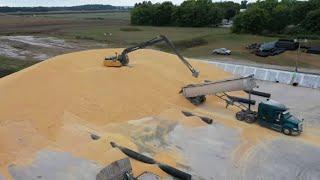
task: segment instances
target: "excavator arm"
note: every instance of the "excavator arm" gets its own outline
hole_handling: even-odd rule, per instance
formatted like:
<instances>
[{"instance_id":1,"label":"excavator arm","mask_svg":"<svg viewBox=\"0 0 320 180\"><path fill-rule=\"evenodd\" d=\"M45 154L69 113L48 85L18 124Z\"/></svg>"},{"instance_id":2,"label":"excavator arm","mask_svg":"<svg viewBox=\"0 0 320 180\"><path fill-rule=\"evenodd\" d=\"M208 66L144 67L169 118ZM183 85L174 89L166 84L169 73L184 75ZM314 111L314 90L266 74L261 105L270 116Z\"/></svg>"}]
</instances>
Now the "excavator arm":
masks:
<instances>
[{"instance_id":1,"label":"excavator arm","mask_svg":"<svg viewBox=\"0 0 320 180\"><path fill-rule=\"evenodd\" d=\"M129 63L129 60L128 53L130 53L137 50L142 49L148 46L152 46L153 45L161 42L165 42L174 52L179 58L187 67L192 73L192 74L194 77L198 77L200 72L193 68L193 67L179 52L174 45L167 37L163 35L159 35L159 36L152 39L131 47L124 49L120 55L118 55L110 57L106 57L105 60L108 61L119 61L123 67Z\"/></svg>"}]
</instances>

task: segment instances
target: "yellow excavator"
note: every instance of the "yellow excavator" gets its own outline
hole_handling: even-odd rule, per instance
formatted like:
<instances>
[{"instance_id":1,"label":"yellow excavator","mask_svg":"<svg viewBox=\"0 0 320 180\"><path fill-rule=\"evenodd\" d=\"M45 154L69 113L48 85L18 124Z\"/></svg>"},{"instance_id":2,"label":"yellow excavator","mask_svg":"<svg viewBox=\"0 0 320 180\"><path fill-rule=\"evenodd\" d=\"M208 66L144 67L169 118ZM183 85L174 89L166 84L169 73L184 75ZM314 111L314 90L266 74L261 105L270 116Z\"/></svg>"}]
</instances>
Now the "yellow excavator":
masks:
<instances>
[{"instance_id":1,"label":"yellow excavator","mask_svg":"<svg viewBox=\"0 0 320 180\"><path fill-rule=\"evenodd\" d=\"M192 74L194 77L198 77L199 75L199 71L198 71L192 67L192 66L178 51L174 45L167 37L163 35L160 35L150 40L131 47L124 49L121 54L117 54L114 56L110 56L105 58L104 63L105 66L110 67L118 67L125 66L129 64L129 60L128 53L141 49L145 48L145 47L153 45L161 42L165 42L174 52L179 58L188 68L192 73Z\"/></svg>"}]
</instances>

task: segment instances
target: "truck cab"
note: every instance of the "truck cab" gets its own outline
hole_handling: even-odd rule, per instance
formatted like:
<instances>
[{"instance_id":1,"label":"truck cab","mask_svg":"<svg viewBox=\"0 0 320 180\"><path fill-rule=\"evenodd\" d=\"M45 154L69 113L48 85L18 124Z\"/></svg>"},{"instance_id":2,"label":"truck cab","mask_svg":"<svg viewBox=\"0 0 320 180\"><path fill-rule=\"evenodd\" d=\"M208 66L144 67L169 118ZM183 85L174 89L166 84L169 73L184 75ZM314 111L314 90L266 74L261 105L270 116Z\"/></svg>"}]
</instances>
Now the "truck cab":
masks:
<instances>
[{"instance_id":1,"label":"truck cab","mask_svg":"<svg viewBox=\"0 0 320 180\"><path fill-rule=\"evenodd\" d=\"M302 121L291 114L290 113L288 108L284 105L276 101L267 99L269 100L259 103L258 110L258 123L262 126L278 131L282 132L287 135L297 135L301 133L303 129L302 125Z\"/></svg>"}]
</instances>

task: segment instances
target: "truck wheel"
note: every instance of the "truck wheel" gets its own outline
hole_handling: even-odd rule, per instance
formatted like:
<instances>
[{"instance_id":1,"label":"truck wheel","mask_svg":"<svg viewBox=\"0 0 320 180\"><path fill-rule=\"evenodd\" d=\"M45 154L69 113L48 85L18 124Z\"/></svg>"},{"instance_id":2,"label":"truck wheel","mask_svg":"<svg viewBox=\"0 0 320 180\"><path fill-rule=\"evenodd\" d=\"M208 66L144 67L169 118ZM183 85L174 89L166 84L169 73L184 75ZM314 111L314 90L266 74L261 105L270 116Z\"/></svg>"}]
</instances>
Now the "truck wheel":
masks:
<instances>
[{"instance_id":1,"label":"truck wheel","mask_svg":"<svg viewBox=\"0 0 320 180\"><path fill-rule=\"evenodd\" d=\"M240 111L236 113L236 119L240 121L243 121L245 119L244 116L243 112L241 111Z\"/></svg>"},{"instance_id":2,"label":"truck wheel","mask_svg":"<svg viewBox=\"0 0 320 180\"><path fill-rule=\"evenodd\" d=\"M254 114L248 114L246 117L245 121L248 123L250 123L250 124L255 122L255 118Z\"/></svg>"},{"instance_id":3,"label":"truck wheel","mask_svg":"<svg viewBox=\"0 0 320 180\"><path fill-rule=\"evenodd\" d=\"M291 130L288 128L283 128L283 132L282 130L283 134L287 135L291 135Z\"/></svg>"}]
</instances>

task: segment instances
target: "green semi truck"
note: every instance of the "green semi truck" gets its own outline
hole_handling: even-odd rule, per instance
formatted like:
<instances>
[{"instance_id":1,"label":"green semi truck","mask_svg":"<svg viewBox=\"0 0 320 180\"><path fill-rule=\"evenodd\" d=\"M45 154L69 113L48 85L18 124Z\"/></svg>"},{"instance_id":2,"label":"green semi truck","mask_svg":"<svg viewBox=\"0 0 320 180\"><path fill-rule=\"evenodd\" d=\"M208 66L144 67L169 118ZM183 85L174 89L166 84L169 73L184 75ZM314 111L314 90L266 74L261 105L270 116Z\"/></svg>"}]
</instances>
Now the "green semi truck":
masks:
<instances>
[{"instance_id":1,"label":"green semi truck","mask_svg":"<svg viewBox=\"0 0 320 180\"><path fill-rule=\"evenodd\" d=\"M247 123L251 123L258 122L259 125L284 133L286 135L299 135L303 130L303 120L301 120L291 114L286 106L278 102L273 100L267 99L267 100L260 103L259 103L257 112L255 111L250 110L250 108L245 110L242 110L236 113L236 119L242 121L246 121Z\"/></svg>"}]
</instances>

